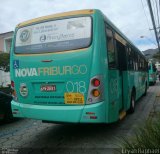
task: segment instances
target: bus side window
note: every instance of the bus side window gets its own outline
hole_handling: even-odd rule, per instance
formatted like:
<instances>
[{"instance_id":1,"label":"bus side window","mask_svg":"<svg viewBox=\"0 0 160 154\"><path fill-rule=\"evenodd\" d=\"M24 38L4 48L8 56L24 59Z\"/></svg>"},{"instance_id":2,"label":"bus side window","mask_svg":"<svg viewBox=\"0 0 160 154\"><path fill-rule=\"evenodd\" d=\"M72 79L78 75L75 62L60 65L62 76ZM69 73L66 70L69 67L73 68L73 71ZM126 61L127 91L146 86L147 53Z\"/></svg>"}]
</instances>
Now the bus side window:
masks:
<instances>
[{"instance_id":1,"label":"bus side window","mask_svg":"<svg viewBox=\"0 0 160 154\"><path fill-rule=\"evenodd\" d=\"M148 70L151 70L151 65L152 64L148 63Z\"/></svg>"},{"instance_id":2,"label":"bus side window","mask_svg":"<svg viewBox=\"0 0 160 154\"><path fill-rule=\"evenodd\" d=\"M143 63L142 67L143 65L143 71L145 71L145 62L143 57L142 61Z\"/></svg>"},{"instance_id":3,"label":"bus side window","mask_svg":"<svg viewBox=\"0 0 160 154\"><path fill-rule=\"evenodd\" d=\"M156 72L157 70L155 64L153 64L153 71Z\"/></svg>"},{"instance_id":4,"label":"bus side window","mask_svg":"<svg viewBox=\"0 0 160 154\"><path fill-rule=\"evenodd\" d=\"M116 58L114 45L114 41L113 34L112 30L107 27L106 30L107 40L107 44L108 58L109 68L116 68Z\"/></svg>"},{"instance_id":5,"label":"bus side window","mask_svg":"<svg viewBox=\"0 0 160 154\"><path fill-rule=\"evenodd\" d=\"M140 72L141 68L141 59L139 54L138 56L138 69Z\"/></svg>"},{"instance_id":6,"label":"bus side window","mask_svg":"<svg viewBox=\"0 0 160 154\"><path fill-rule=\"evenodd\" d=\"M128 49L128 68L129 70L133 70L134 68L134 56L130 47Z\"/></svg>"},{"instance_id":7,"label":"bus side window","mask_svg":"<svg viewBox=\"0 0 160 154\"><path fill-rule=\"evenodd\" d=\"M115 40L116 44L116 51L118 58L118 67L120 71L128 70L127 69L127 65L126 50L126 46L117 40Z\"/></svg>"},{"instance_id":8,"label":"bus side window","mask_svg":"<svg viewBox=\"0 0 160 154\"><path fill-rule=\"evenodd\" d=\"M138 71L138 56L135 51L134 54L135 52L134 57L134 70L137 71Z\"/></svg>"},{"instance_id":9,"label":"bus side window","mask_svg":"<svg viewBox=\"0 0 160 154\"><path fill-rule=\"evenodd\" d=\"M145 71L149 72L147 71L149 70L148 67L148 63L149 62L145 61Z\"/></svg>"}]
</instances>

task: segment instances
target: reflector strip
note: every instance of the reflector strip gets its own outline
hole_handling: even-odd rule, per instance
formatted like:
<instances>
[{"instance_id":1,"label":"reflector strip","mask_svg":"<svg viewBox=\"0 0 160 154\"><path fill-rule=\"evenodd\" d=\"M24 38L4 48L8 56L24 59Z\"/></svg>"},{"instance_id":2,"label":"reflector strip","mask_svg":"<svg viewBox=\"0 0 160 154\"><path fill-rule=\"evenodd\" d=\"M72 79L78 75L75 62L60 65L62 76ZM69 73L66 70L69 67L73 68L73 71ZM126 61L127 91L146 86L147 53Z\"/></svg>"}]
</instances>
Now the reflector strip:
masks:
<instances>
[{"instance_id":1,"label":"reflector strip","mask_svg":"<svg viewBox=\"0 0 160 154\"><path fill-rule=\"evenodd\" d=\"M90 114L95 115L95 113L93 112L86 112L86 114L89 114L92 115Z\"/></svg>"},{"instance_id":2,"label":"reflector strip","mask_svg":"<svg viewBox=\"0 0 160 154\"><path fill-rule=\"evenodd\" d=\"M97 119L97 116L90 116L90 119Z\"/></svg>"}]
</instances>

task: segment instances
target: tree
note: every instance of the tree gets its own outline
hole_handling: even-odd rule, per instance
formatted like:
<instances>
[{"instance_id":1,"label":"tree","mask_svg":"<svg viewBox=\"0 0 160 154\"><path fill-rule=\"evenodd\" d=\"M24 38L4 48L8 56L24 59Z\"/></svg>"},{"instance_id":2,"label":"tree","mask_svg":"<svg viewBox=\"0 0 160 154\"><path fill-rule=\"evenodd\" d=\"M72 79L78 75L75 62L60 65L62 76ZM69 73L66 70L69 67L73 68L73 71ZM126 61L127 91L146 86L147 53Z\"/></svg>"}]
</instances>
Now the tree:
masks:
<instances>
[{"instance_id":1,"label":"tree","mask_svg":"<svg viewBox=\"0 0 160 154\"><path fill-rule=\"evenodd\" d=\"M154 58L158 60L160 60L160 52L159 52L155 54L154 53L153 58Z\"/></svg>"},{"instance_id":2,"label":"tree","mask_svg":"<svg viewBox=\"0 0 160 154\"><path fill-rule=\"evenodd\" d=\"M10 54L8 53L1 53L0 56L0 70L1 70L5 72L9 72L10 64L9 66L10 60Z\"/></svg>"}]
</instances>

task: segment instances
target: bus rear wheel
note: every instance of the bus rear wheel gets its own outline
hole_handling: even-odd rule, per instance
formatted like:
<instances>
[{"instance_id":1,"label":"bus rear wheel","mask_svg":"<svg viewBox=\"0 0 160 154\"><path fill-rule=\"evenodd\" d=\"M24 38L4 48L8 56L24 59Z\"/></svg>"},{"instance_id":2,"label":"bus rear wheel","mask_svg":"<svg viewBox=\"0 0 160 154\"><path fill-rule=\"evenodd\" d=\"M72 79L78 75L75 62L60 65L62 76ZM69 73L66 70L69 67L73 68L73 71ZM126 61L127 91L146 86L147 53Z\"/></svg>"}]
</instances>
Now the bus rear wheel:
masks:
<instances>
[{"instance_id":1,"label":"bus rear wheel","mask_svg":"<svg viewBox=\"0 0 160 154\"><path fill-rule=\"evenodd\" d=\"M129 113L134 113L135 109L135 96L134 92L132 92L131 97L130 104Z\"/></svg>"}]
</instances>

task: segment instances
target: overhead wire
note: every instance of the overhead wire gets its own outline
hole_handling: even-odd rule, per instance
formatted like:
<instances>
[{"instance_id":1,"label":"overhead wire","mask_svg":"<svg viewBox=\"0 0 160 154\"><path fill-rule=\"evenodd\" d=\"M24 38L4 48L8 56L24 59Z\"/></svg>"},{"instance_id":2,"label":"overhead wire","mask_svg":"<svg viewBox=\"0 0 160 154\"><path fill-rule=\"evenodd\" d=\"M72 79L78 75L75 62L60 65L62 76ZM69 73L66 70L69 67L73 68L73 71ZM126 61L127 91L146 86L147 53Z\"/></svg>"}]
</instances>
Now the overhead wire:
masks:
<instances>
[{"instance_id":1,"label":"overhead wire","mask_svg":"<svg viewBox=\"0 0 160 154\"><path fill-rule=\"evenodd\" d=\"M159 25L159 14L158 11L159 13L158 8L157 0L155 2L156 6L157 16L157 28Z\"/></svg>"},{"instance_id":2,"label":"overhead wire","mask_svg":"<svg viewBox=\"0 0 160 154\"><path fill-rule=\"evenodd\" d=\"M160 5L159 7L160 3L160 0L156 0L152 1L154 2L153 7L154 15L156 27L156 30L157 32L160 26ZM159 1L159 5L158 6L158 1Z\"/></svg>"},{"instance_id":3,"label":"overhead wire","mask_svg":"<svg viewBox=\"0 0 160 154\"><path fill-rule=\"evenodd\" d=\"M157 28L157 20L156 11L155 0L152 0L151 2L153 13L155 24Z\"/></svg>"},{"instance_id":4,"label":"overhead wire","mask_svg":"<svg viewBox=\"0 0 160 154\"><path fill-rule=\"evenodd\" d=\"M150 28L149 21L146 14L144 7L143 0L141 0L142 5L145 16L147 20L148 27Z\"/></svg>"},{"instance_id":5,"label":"overhead wire","mask_svg":"<svg viewBox=\"0 0 160 154\"><path fill-rule=\"evenodd\" d=\"M157 0L150 0L153 12L153 16L155 23L156 30L155 28L157 35L158 33L158 29L157 28L159 24L159 15L157 13L159 9L158 8L157 4ZM152 29L151 28L151 30L152 30ZM157 39L157 41L158 41L158 40Z\"/></svg>"},{"instance_id":6,"label":"overhead wire","mask_svg":"<svg viewBox=\"0 0 160 154\"><path fill-rule=\"evenodd\" d=\"M160 40L160 23L159 25L159 42ZM159 1L159 18L160 16L160 0Z\"/></svg>"},{"instance_id":7,"label":"overhead wire","mask_svg":"<svg viewBox=\"0 0 160 154\"><path fill-rule=\"evenodd\" d=\"M158 36L160 35L160 28L159 30L160 26L160 18L159 20L160 16L160 12L159 14L160 10L160 7L158 7L159 5L158 4L158 0L155 0L156 10L157 16L156 14L157 18L157 22L156 29ZM160 1L159 2L160 4ZM158 40L159 42L159 39Z\"/></svg>"},{"instance_id":8,"label":"overhead wire","mask_svg":"<svg viewBox=\"0 0 160 154\"><path fill-rule=\"evenodd\" d=\"M160 43L160 24L159 22L158 29L159 41ZM159 7L159 15L158 16L160 21L160 0L159 1L159 5L157 4Z\"/></svg>"},{"instance_id":9,"label":"overhead wire","mask_svg":"<svg viewBox=\"0 0 160 154\"><path fill-rule=\"evenodd\" d=\"M149 32L150 32L151 38L155 38L154 37L151 31L150 31L150 27L148 18L146 13L145 8L143 1L144 0L141 0L142 5L145 16L147 20L148 28ZM155 44L155 43L154 42L154 44Z\"/></svg>"}]
</instances>

